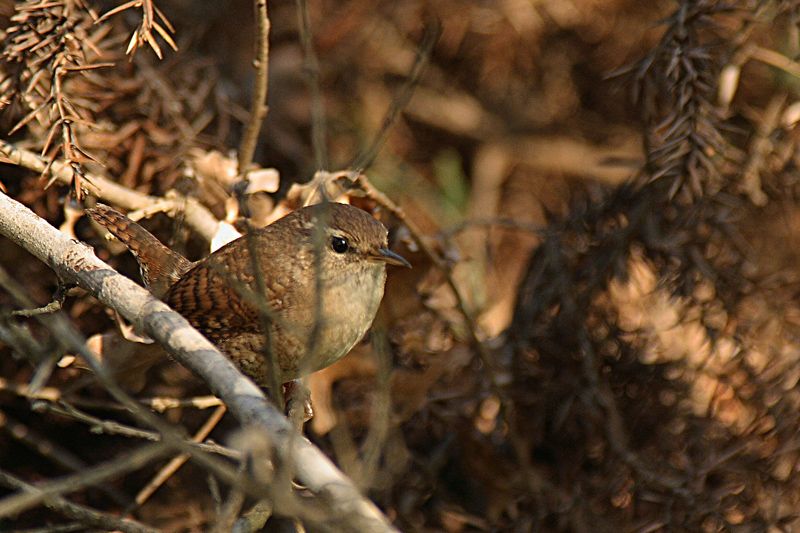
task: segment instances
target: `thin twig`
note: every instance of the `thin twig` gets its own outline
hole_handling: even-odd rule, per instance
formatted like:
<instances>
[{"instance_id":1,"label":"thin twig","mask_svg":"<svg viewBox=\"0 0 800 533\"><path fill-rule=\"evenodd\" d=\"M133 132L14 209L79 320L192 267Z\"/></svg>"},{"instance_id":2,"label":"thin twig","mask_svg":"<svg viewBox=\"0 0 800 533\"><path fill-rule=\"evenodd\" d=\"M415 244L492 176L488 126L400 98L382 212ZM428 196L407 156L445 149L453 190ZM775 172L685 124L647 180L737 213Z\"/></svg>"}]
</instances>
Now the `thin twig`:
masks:
<instances>
[{"instance_id":1,"label":"thin twig","mask_svg":"<svg viewBox=\"0 0 800 533\"><path fill-rule=\"evenodd\" d=\"M245 494L235 485L233 485L226 501L219 513L211 532L214 533L224 533L232 530L245 499Z\"/></svg>"},{"instance_id":2,"label":"thin twig","mask_svg":"<svg viewBox=\"0 0 800 533\"><path fill-rule=\"evenodd\" d=\"M42 502L48 507L74 519L80 520L83 524L106 530L121 531L127 533L149 533L158 531L132 519L120 519L111 515L92 509L88 507L70 502L58 495L42 496ZM0 471L0 484L34 495L41 495L41 489L22 480L6 472Z\"/></svg>"},{"instance_id":3,"label":"thin twig","mask_svg":"<svg viewBox=\"0 0 800 533\"><path fill-rule=\"evenodd\" d=\"M63 399L73 405L93 408L119 410L125 410L125 406L121 404L107 401L68 396L64 396L62 390L54 387L43 387L33 391L28 385L15 383L4 378L0 377L0 391L9 392L33 400L45 400L51 402L57 402ZM169 397L142 398L137 400L143 405L158 412L163 412L170 409L189 407L200 409L206 409L222 405L222 401L215 396L208 395L182 399Z\"/></svg>"},{"instance_id":4,"label":"thin twig","mask_svg":"<svg viewBox=\"0 0 800 533\"><path fill-rule=\"evenodd\" d=\"M62 478L36 486L36 492L23 491L0 500L0 517L14 515L38 505L53 497L76 491L88 486L96 485L106 480L114 478L122 474L142 468L152 461L169 452L170 447L162 443L147 444L132 452L126 452L120 457Z\"/></svg>"},{"instance_id":5,"label":"thin twig","mask_svg":"<svg viewBox=\"0 0 800 533\"><path fill-rule=\"evenodd\" d=\"M277 319L269 302L266 281L264 277L264 270L261 266L259 250L255 238L255 230L248 220L248 231L244 235L257 292L253 295L258 303L257 308L264 341L264 349L263 356L267 366L267 372L270 378L269 386L274 401L281 409L285 409L285 400L280 379L281 371L275 352L272 348L272 342L270 332L271 324ZM244 291L236 291L244 297Z\"/></svg>"},{"instance_id":6,"label":"thin twig","mask_svg":"<svg viewBox=\"0 0 800 533\"><path fill-rule=\"evenodd\" d=\"M80 471L87 467L85 462L68 449L31 428L7 416L4 412L0 410L0 427L5 428L12 437L33 449L54 463L70 471ZM108 495L116 503L122 506L128 505L130 499L121 492L112 487L104 486L98 488Z\"/></svg>"},{"instance_id":7,"label":"thin twig","mask_svg":"<svg viewBox=\"0 0 800 533\"><path fill-rule=\"evenodd\" d=\"M41 314L48 314L60 311L67 296L67 292L75 285L70 285L59 283L55 293L51 302L50 302L44 306L38 307L32 309L14 310L11 313L12 316L27 317L32 317Z\"/></svg>"},{"instance_id":8,"label":"thin twig","mask_svg":"<svg viewBox=\"0 0 800 533\"><path fill-rule=\"evenodd\" d=\"M223 405L220 399L214 396L202 396L182 399L167 397L157 397L138 400L143 404L159 412L163 412L169 409L188 407L199 409L206 409Z\"/></svg>"},{"instance_id":9,"label":"thin twig","mask_svg":"<svg viewBox=\"0 0 800 533\"><path fill-rule=\"evenodd\" d=\"M304 57L303 71L311 95L311 130L312 144L316 166L315 170L327 170L329 164L326 140L326 121L324 104L321 91L319 62L313 44L313 35L311 27L307 0L296 0L300 40L303 49Z\"/></svg>"},{"instance_id":10,"label":"thin twig","mask_svg":"<svg viewBox=\"0 0 800 533\"><path fill-rule=\"evenodd\" d=\"M4 378L0 377L0 391L9 392L26 398L40 400L45 400L54 402L59 401L62 397L62 391L54 387L43 387L37 390L32 390L28 384L18 384Z\"/></svg>"},{"instance_id":11,"label":"thin twig","mask_svg":"<svg viewBox=\"0 0 800 533\"><path fill-rule=\"evenodd\" d=\"M144 504L154 492L176 472L190 458L189 454L184 453L175 457L156 474L146 486L137 493L134 506L128 510L127 515L133 512L133 510ZM225 406L221 405L213 412L192 438L193 442L200 443L204 440L216 426L225 414L226 410Z\"/></svg>"},{"instance_id":12,"label":"thin twig","mask_svg":"<svg viewBox=\"0 0 800 533\"><path fill-rule=\"evenodd\" d=\"M269 74L268 65L270 21L268 17L267 0L254 0L256 27L256 57L254 64L256 69L255 84L252 95L250 117L248 122L239 147L238 160L238 171L240 176L244 177L252 162L260 132L263 122L267 115L268 111L267 99L268 95L268 80Z\"/></svg>"},{"instance_id":13,"label":"thin twig","mask_svg":"<svg viewBox=\"0 0 800 533\"><path fill-rule=\"evenodd\" d=\"M384 118L380 129L375 136L372 143L355 158L350 168L357 173L361 173L370 166L387 139L389 132L399 116L410 100L419 81L421 75L429 61L431 52L441 33L441 24L437 21L428 25L419 48L415 62L403 85L394 98Z\"/></svg>"},{"instance_id":14,"label":"thin twig","mask_svg":"<svg viewBox=\"0 0 800 533\"><path fill-rule=\"evenodd\" d=\"M371 409L371 422L362 446L363 454L363 459L356 464L357 470L352 474L357 483L366 490L374 485L377 477L381 458L384 452L390 429L390 423L392 416L391 386L390 381L392 374L392 360L391 351L385 329L373 329L372 335L372 345L378 365L376 376L376 390Z\"/></svg>"},{"instance_id":15,"label":"thin twig","mask_svg":"<svg viewBox=\"0 0 800 533\"><path fill-rule=\"evenodd\" d=\"M65 402L61 402L57 404L46 404L39 407L55 414L60 415L90 426L93 432L122 436L130 438L135 438L158 442L162 440L161 435L157 432L145 430L110 420L104 420L84 412ZM241 454L237 451L217 444L188 441L190 448L204 451L237 460L241 459Z\"/></svg>"},{"instance_id":16,"label":"thin twig","mask_svg":"<svg viewBox=\"0 0 800 533\"><path fill-rule=\"evenodd\" d=\"M775 129L779 126L781 116L785 106L788 95L785 91L780 91L773 96L764 111L755 134L750 142L749 156L744 166L741 178L741 190L748 195L753 204L759 206L765 206L768 199L762 188L761 174L765 171L765 162L774 149L775 145L771 137Z\"/></svg>"},{"instance_id":17,"label":"thin twig","mask_svg":"<svg viewBox=\"0 0 800 533\"><path fill-rule=\"evenodd\" d=\"M442 272L446 279L447 283L455 297L457 309L464 319L469 333L471 346L476 350L483 365L483 371L487 374L488 380L492 393L497 396L504 410L506 419L510 422L517 416L514 401L501 382L499 374L491 354L478 335L478 325L464 298L453 276L452 268L445 258L436 252L422 232L411 219L406 216L403 210L381 191L374 187L365 175L360 173L355 176L354 181L368 197L389 211L408 228L410 234L419 247L429 258L436 268ZM519 465L526 473L526 479L533 480L537 478L526 457L522 456L522 450L519 446L514 448L518 455ZM514 428L510 424L511 440L520 439Z\"/></svg>"},{"instance_id":18,"label":"thin twig","mask_svg":"<svg viewBox=\"0 0 800 533\"><path fill-rule=\"evenodd\" d=\"M471 343L478 352L481 359L490 375L494 375L495 371L491 356L483 345L478 335L477 323L453 277L451 267L445 258L435 251L428 239L412 220L407 216L402 208L396 204L385 194L373 186L365 174L358 174L352 179L364 192L364 194L391 213L407 227L411 236L423 252L431 260L435 267L445 275L448 285L456 298L457 309L464 319L468 329Z\"/></svg>"},{"instance_id":19,"label":"thin twig","mask_svg":"<svg viewBox=\"0 0 800 533\"><path fill-rule=\"evenodd\" d=\"M788 57L776 51L758 46L754 46L749 51L752 58L774 67L782 70L795 77L800 78L800 63L794 61Z\"/></svg>"},{"instance_id":20,"label":"thin twig","mask_svg":"<svg viewBox=\"0 0 800 533\"><path fill-rule=\"evenodd\" d=\"M232 482L236 475L228 464L187 444L184 431L180 431L144 408L123 390L86 344L85 340L61 313L50 315L39 315L35 318L51 331L65 349L79 354L87 363L98 380L115 399L124 405L137 419L161 432L161 444L183 452L192 453L193 459L228 482ZM44 254L39 258L46 260L51 267L55 267L61 276L67 278L79 271L85 274L96 273L103 268L86 266L94 262L105 265L81 245L75 244L81 248L69 250L73 241L16 202L4 195L0 195L0 202L6 209L0 209L0 232L35 254L39 252ZM109 287L106 277L94 278L89 276L72 280L90 290L102 300L106 291L118 296L125 291L117 287ZM0 285L21 305L31 307L32 303L26 291L15 282L4 269L0 266ZM149 293L128 279L120 276L120 281L146 293L149 299ZM26 216L30 217L24 230L18 226L24 221ZM129 306L136 296L130 296L124 303ZM62 247L60 254L52 249L60 243ZM248 487L256 495L260 494L259 489ZM15 225L15 231L8 231L8 224ZM69 263L69 268L57 261ZM101 286L92 286L92 282Z\"/></svg>"}]
</instances>

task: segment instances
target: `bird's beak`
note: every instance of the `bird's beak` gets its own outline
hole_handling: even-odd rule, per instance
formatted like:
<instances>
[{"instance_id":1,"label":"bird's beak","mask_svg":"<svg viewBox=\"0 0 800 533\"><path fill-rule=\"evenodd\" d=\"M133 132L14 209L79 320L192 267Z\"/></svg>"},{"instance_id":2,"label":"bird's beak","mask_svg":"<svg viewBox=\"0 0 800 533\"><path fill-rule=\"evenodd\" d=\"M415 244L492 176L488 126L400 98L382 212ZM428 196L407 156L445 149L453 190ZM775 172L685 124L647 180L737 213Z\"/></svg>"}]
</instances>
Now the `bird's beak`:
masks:
<instances>
[{"instance_id":1,"label":"bird's beak","mask_svg":"<svg viewBox=\"0 0 800 533\"><path fill-rule=\"evenodd\" d=\"M384 262L387 264L412 268L411 264L404 258L400 255L386 248L379 248L376 253L369 256L372 260Z\"/></svg>"}]
</instances>

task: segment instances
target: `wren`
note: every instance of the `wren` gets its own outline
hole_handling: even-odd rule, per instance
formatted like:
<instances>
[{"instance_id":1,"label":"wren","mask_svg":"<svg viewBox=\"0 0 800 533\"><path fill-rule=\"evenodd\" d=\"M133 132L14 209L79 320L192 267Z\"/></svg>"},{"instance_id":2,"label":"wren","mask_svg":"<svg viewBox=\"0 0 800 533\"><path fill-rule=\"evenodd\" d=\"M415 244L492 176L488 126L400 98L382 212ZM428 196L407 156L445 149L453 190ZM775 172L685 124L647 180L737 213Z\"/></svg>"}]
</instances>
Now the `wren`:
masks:
<instances>
[{"instance_id":1,"label":"wren","mask_svg":"<svg viewBox=\"0 0 800 533\"><path fill-rule=\"evenodd\" d=\"M183 316L223 352L247 375L260 385L267 386L274 382L269 374L268 353L277 363L280 382L288 382L330 365L348 353L365 334L371 325L383 296L387 264L411 267L405 259L388 248L386 227L366 212L347 204L327 203L299 209L269 225L238 238L197 262L192 262L165 246L140 225L109 207L99 204L86 212L128 247L139 263L144 283L154 294ZM251 248L254 252L265 294L259 291L259 280L254 274Z\"/></svg>"}]
</instances>

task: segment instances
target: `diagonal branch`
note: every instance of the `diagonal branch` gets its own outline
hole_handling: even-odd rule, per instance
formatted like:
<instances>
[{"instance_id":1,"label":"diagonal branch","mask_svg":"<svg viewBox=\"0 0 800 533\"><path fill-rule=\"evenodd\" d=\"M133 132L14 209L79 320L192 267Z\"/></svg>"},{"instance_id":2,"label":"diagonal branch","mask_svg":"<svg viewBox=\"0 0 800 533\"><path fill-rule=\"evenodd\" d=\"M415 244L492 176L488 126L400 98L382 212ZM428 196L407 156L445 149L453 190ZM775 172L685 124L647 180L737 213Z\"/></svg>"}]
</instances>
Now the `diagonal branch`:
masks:
<instances>
[{"instance_id":1,"label":"diagonal branch","mask_svg":"<svg viewBox=\"0 0 800 533\"><path fill-rule=\"evenodd\" d=\"M280 464L289 460L294 464L296 477L315 497L316 502L324 509L328 526L340 531L395 531L375 505L363 496L349 479L340 472L331 461L306 439L296 437L289 421L268 402L259 388L239 372L234 365L184 319L131 280L117 273L93 254L90 248L69 238L21 204L0 193L0 233L27 250L54 270L62 279L75 282L132 322L136 328L161 343L175 359L203 379L243 425L257 426L268 434Z\"/></svg>"},{"instance_id":2,"label":"diagonal branch","mask_svg":"<svg viewBox=\"0 0 800 533\"><path fill-rule=\"evenodd\" d=\"M0 500L0 517L14 515L41 502L45 502L69 492L77 491L85 487L97 484L125 473L141 468L150 462L168 453L171 449L163 443L145 444L136 451L124 454L120 457L60 479L37 486L32 490L25 488L19 493Z\"/></svg>"},{"instance_id":3,"label":"diagonal branch","mask_svg":"<svg viewBox=\"0 0 800 533\"><path fill-rule=\"evenodd\" d=\"M79 520L83 523L107 530L117 530L126 533L150 533L158 531L132 519L122 519L79 504L73 503L58 495L51 494L42 496L43 503L48 507L65 515ZM0 471L0 485L20 490L31 494L38 495L42 492L40 488L30 484L6 472Z\"/></svg>"}]
</instances>

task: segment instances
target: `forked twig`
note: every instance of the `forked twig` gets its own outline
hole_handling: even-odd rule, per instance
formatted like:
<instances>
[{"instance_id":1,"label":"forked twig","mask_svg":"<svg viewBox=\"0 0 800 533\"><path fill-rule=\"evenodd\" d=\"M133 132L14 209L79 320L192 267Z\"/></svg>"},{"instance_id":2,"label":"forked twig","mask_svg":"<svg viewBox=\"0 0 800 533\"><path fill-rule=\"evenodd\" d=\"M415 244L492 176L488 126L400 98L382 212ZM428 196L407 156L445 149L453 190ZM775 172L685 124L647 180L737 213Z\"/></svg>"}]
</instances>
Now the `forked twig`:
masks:
<instances>
[{"instance_id":1,"label":"forked twig","mask_svg":"<svg viewBox=\"0 0 800 533\"><path fill-rule=\"evenodd\" d=\"M178 48L171 34L175 34L175 29L161 10L150 0L131 0L107 12L96 20L95 25L100 23L115 15L130 8L142 8L142 20L140 24L130 37L128 46L125 54L133 56L138 48L144 44L148 44L159 59L163 59L163 54L154 35L153 30L176 52Z\"/></svg>"}]
</instances>

